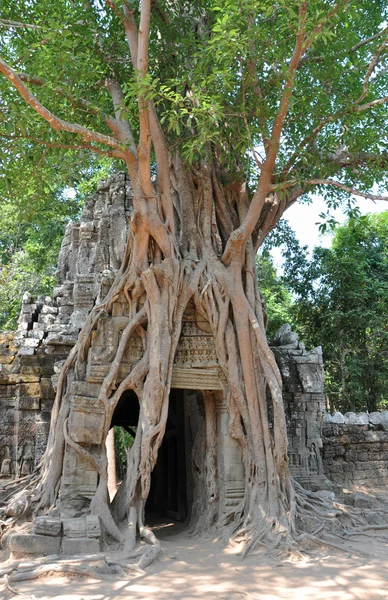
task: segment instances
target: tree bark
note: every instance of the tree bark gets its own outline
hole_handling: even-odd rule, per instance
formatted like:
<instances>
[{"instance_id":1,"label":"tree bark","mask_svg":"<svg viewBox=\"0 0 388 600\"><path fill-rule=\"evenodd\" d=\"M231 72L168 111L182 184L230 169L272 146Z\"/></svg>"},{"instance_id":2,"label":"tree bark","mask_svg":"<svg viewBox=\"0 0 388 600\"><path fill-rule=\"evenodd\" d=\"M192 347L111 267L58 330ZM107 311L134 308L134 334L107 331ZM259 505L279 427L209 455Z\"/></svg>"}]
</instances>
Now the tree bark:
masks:
<instances>
[{"instance_id":1,"label":"tree bark","mask_svg":"<svg viewBox=\"0 0 388 600\"><path fill-rule=\"evenodd\" d=\"M92 310L66 363L62 373L52 417L50 439L39 477L38 492L34 495L39 509L54 507L61 485L65 444L83 456L99 474L99 484L89 510L99 516L107 532L122 543L124 539L117 526L126 517L128 525L126 546L133 549L137 533L158 547L154 537L144 525L144 509L150 487L151 475L165 431L173 364L186 306L191 299L199 315L206 320L214 338L217 358L227 382L225 391L230 435L241 445L245 474L245 495L243 504L226 515L220 512L216 476L215 408L213 394L205 394L205 429L202 444L204 455L202 476L198 479L196 506L201 507L194 527L197 533L228 523L245 542L247 551L260 543L274 548L291 539L294 526L293 493L287 460L287 435L282 401L280 373L267 342L260 294L256 282L254 237L230 253L225 264L223 257L231 232L243 222L249 208L249 195L245 187L236 182L224 185L215 164L204 163L188 169L176 155L171 161L169 172L175 226L164 225L164 212L156 190L144 196L141 185L134 183L134 210L125 258L111 289L101 305ZM108 318L117 298L127 303L128 321L120 339L108 373L101 386L99 397L105 408L103 440L97 454L91 454L72 440L67 425L71 401L70 382L84 373L90 347L92 330L98 328L101 317ZM110 505L113 492L109 466L112 462L110 427L114 410L123 392L130 389L136 392L141 407L135 442L129 452L126 478ZM118 380L119 368L130 338L141 334L145 353L122 381ZM263 218L258 234L262 237L265 227L273 227L273 210L271 218ZM268 420L268 396L273 406L274 423L272 431Z\"/></svg>"},{"instance_id":2,"label":"tree bark","mask_svg":"<svg viewBox=\"0 0 388 600\"><path fill-rule=\"evenodd\" d=\"M110 501L112 501L117 491L116 468L115 441L114 430L113 426L109 431L106 440L106 447L108 466L107 480L108 482L108 489Z\"/></svg>"}]
</instances>

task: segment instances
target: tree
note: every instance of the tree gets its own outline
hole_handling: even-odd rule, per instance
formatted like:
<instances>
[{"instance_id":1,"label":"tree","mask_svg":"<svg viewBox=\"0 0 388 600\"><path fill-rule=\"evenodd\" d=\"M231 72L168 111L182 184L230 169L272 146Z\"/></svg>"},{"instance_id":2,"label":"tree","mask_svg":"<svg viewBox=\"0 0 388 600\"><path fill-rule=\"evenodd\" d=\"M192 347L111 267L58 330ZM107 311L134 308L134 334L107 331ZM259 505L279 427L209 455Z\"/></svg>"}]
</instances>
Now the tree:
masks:
<instances>
[{"instance_id":1,"label":"tree","mask_svg":"<svg viewBox=\"0 0 388 600\"><path fill-rule=\"evenodd\" d=\"M295 327L294 318L292 312L292 308L293 302L292 295L280 276L277 273L271 254L266 249L257 256L256 265L259 288L265 302L265 311L267 319L266 333L269 340L272 340L275 334L282 325L286 323L290 323L294 330Z\"/></svg>"},{"instance_id":2,"label":"tree","mask_svg":"<svg viewBox=\"0 0 388 600\"><path fill-rule=\"evenodd\" d=\"M23 3L7 0L3 13L0 70L2 74L2 138L7 141L7 157L21 137L28 146L73 153L78 150L122 161L128 170L134 193L132 225L124 261L104 302L92 310L61 373L45 459L38 474L35 498L41 508L54 506L60 479L65 442L73 443L66 430L69 396L65 394L68 378L85 364L92 329L121 293L128 303L128 323L99 396L105 407L104 439L108 432L114 407L124 389L136 389L141 404L140 423L129 458L126 481L116 496L116 515L127 516L132 540L136 529L148 540L152 539L143 522L143 511L150 485L150 477L165 430L172 365L180 334L183 313L190 297L213 329L218 360L226 376L230 434L242 445L246 478L244 505L229 517L251 548L260 543L273 547L290 544L298 532L295 519L297 503L287 464L287 439L279 370L266 340L262 303L256 282L255 253L286 209L305 193L315 188L326 191L329 204L353 193L370 198L387 199L369 191L374 181L384 186L387 155L382 134L386 120L387 82L384 76L387 39L385 2L310 0L273 1L195 0L191 2L87 0L81 3L54 0ZM123 540L113 520L106 489L106 457L102 446L94 464L101 477L91 507L114 537ZM115 389L117 371L126 341L139 330L146 341L145 355ZM217 506L212 501L212 452L207 452L206 485L201 490L206 508L201 523L205 529L217 522ZM214 411L205 405L208 435L214 425ZM267 387L274 417L272 430L268 424Z\"/></svg>"},{"instance_id":3,"label":"tree","mask_svg":"<svg viewBox=\"0 0 388 600\"><path fill-rule=\"evenodd\" d=\"M288 252L284 280L294 295L295 301L291 310L302 334L311 344L323 344L326 376L326 390L332 407L344 410L366 410L373 411L384 406L387 399L387 345L388 325L387 321L388 261L387 251L388 231L388 213L351 218L345 225L336 227L331 249L316 247L310 260L301 250Z\"/></svg>"},{"instance_id":4,"label":"tree","mask_svg":"<svg viewBox=\"0 0 388 600\"><path fill-rule=\"evenodd\" d=\"M76 217L79 211L79 204L73 199L55 191L36 207L8 203L3 204L0 219L0 329L15 329L21 306L21 292L33 289L36 295L50 295L55 284L55 272L58 255L66 224L72 218Z\"/></svg>"}]
</instances>

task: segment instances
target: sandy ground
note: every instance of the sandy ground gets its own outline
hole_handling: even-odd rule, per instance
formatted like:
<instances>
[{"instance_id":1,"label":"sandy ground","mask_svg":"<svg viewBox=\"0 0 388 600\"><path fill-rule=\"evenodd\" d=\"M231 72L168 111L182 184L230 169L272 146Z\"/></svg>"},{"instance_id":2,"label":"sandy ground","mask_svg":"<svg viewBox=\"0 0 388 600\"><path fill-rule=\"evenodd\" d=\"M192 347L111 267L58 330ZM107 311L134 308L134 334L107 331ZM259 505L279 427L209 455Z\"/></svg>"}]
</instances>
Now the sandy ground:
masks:
<instances>
[{"instance_id":1,"label":"sandy ground","mask_svg":"<svg viewBox=\"0 0 388 600\"><path fill-rule=\"evenodd\" d=\"M124 581L105 582L77 577L47 577L33 581L14 584L14 588L22 595L14 595L0 585L0 599L41 600L55 599L60 600L146 600L150 599L167 600L206 600L210 599L225 600L377 600L388 599L388 542L381 541L376 534L372 541L365 536L357 536L349 553L342 553L324 548L314 555L297 560L280 560L266 556L251 556L243 561L236 551L217 540L209 538L193 539L173 526L163 526L156 532L162 542L163 550L157 561L147 569L147 573ZM369 553L361 555L360 551Z\"/></svg>"}]
</instances>

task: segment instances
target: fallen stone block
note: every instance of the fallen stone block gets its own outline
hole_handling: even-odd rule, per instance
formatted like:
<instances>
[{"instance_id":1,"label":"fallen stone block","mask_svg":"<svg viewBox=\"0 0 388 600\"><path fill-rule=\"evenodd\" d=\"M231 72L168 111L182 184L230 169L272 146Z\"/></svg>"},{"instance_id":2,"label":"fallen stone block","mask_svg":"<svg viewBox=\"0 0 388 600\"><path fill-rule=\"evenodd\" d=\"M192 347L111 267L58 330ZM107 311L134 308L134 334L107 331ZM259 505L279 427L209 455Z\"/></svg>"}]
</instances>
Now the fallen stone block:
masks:
<instances>
[{"instance_id":1,"label":"fallen stone block","mask_svg":"<svg viewBox=\"0 0 388 600\"><path fill-rule=\"evenodd\" d=\"M99 539L83 538L72 538L64 537L62 543L62 553L66 555L81 554L91 554L100 552L100 543Z\"/></svg>"},{"instance_id":2,"label":"fallen stone block","mask_svg":"<svg viewBox=\"0 0 388 600\"><path fill-rule=\"evenodd\" d=\"M13 554L33 554L42 555L59 554L60 546L61 541L60 537L47 536L36 534L14 534L10 536L8 543L10 550Z\"/></svg>"},{"instance_id":3,"label":"fallen stone block","mask_svg":"<svg viewBox=\"0 0 388 600\"><path fill-rule=\"evenodd\" d=\"M55 537L59 535L61 531L61 520L58 518L41 516L36 518L35 522L35 526L34 530L36 534L38 534Z\"/></svg>"}]
</instances>

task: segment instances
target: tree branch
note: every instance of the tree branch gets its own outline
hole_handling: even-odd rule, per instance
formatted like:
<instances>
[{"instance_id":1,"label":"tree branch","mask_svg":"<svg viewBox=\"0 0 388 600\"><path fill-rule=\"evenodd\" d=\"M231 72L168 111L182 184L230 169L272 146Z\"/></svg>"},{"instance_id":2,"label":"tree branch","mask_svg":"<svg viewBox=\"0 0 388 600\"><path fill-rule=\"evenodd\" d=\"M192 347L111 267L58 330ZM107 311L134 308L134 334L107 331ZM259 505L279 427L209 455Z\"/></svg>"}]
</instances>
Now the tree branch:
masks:
<instances>
[{"instance_id":1,"label":"tree branch","mask_svg":"<svg viewBox=\"0 0 388 600\"><path fill-rule=\"evenodd\" d=\"M284 123L287 114L295 80L295 75L299 62L308 46L304 47L307 8L307 0L303 0L299 8L299 21L294 50L288 68L278 111L275 117L270 139L267 148L267 156L261 172L257 188L244 218L239 228L233 231L226 245L222 258L223 264L229 264L232 260L243 261L243 248L253 232L258 221L266 199L270 190L272 175L279 147L280 138Z\"/></svg>"},{"instance_id":2,"label":"tree branch","mask_svg":"<svg viewBox=\"0 0 388 600\"><path fill-rule=\"evenodd\" d=\"M56 87L52 90L71 102L73 106L77 101L89 113L102 117L107 125L116 136L120 142L130 148L131 153L136 157L136 146L127 121L123 120L121 117L116 119L102 111L100 108L93 106L91 102L82 98L74 99L70 94L66 92L60 87ZM124 99L118 83L114 92L110 88L110 84L106 83L113 80L105 80L105 86L111 94L112 99L117 115L119 114L119 110L115 102L124 105ZM24 82L43 87L47 85L46 81L39 77L31 76L25 73L18 73L17 76Z\"/></svg>"},{"instance_id":3,"label":"tree branch","mask_svg":"<svg viewBox=\"0 0 388 600\"><path fill-rule=\"evenodd\" d=\"M150 198L155 195L151 181L150 159L151 141L148 105L148 101L141 94L139 97L139 119L140 129L138 153L139 157L139 172L144 194ZM138 80L140 84L146 78L148 71L148 51L150 24L151 3L150 0L141 0L141 10L137 49L137 64Z\"/></svg>"},{"instance_id":4,"label":"tree branch","mask_svg":"<svg viewBox=\"0 0 388 600\"><path fill-rule=\"evenodd\" d=\"M372 164L376 165L385 170L388 166L388 156L386 152L380 154L360 153L353 155L348 154L344 152L334 156L330 157L329 162L338 165L342 168L352 167L359 166L366 166Z\"/></svg>"},{"instance_id":5,"label":"tree branch","mask_svg":"<svg viewBox=\"0 0 388 600\"><path fill-rule=\"evenodd\" d=\"M330 22L331 18L336 15L342 6L346 6L351 0L344 0L343 4L339 2L330 10L322 21L316 25L307 38L303 45L303 55L311 45L315 38L322 30L328 22Z\"/></svg>"},{"instance_id":6,"label":"tree branch","mask_svg":"<svg viewBox=\"0 0 388 600\"><path fill-rule=\"evenodd\" d=\"M322 129L327 125L352 112L360 112L388 102L388 96L383 97L365 104L356 106L353 104L349 107L327 117L322 121L302 140L297 148L281 172L284 176L288 174L298 158L300 151L314 140Z\"/></svg>"},{"instance_id":7,"label":"tree branch","mask_svg":"<svg viewBox=\"0 0 388 600\"><path fill-rule=\"evenodd\" d=\"M360 112L366 110L375 106L381 105L387 102L388 102L388 96L386 96L370 102L359 106L354 107L353 110L356 112Z\"/></svg>"},{"instance_id":8,"label":"tree branch","mask_svg":"<svg viewBox=\"0 0 388 600\"><path fill-rule=\"evenodd\" d=\"M340 189L350 194L358 196L375 201L388 201L388 196L381 196L363 192L349 187L334 180L328 179L314 179L309 181L303 182L307 185L331 185Z\"/></svg>"},{"instance_id":9,"label":"tree branch","mask_svg":"<svg viewBox=\"0 0 388 600\"><path fill-rule=\"evenodd\" d=\"M130 147L135 158L137 154L135 141L127 120L123 118L123 112L125 108L125 99L119 82L115 79L107 78L105 81L105 86L108 90L110 92L115 112L115 124L116 128L119 127L120 133L120 138L126 145Z\"/></svg>"},{"instance_id":10,"label":"tree branch","mask_svg":"<svg viewBox=\"0 0 388 600\"><path fill-rule=\"evenodd\" d=\"M331 179L314 179L303 182L303 186L316 185L330 185L338 188L350 194L358 196L375 201L388 201L388 196L382 196L360 191L349 187L341 183ZM272 186L271 191L275 193L288 188L293 187L298 185L297 181L293 180L282 184Z\"/></svg>"},{"instance_id":11,"label":"tree branch","mask_svg":"<svg viewBox=\"0 0 388 600\"><path fill-rule=\"evenodd\" d=\"M168 152L163 133L155 108L151 100L147 105L148 119L148 125L155 151L157 166L157 185L161 201L163 216L166 220L170 231L174 233L175 223L174 225L173 206L171 196L169 174L169 161ZM110 0L105 0L107 5L112 9L121 21L124 28L134 70L140 73L138 56L139 34L134 17L134 12L129 9L128 5L124 1L123 12L119 10L116 4Z\"/></svg>"},{"instance_id":12,"label":"tree branch","mask_svg":"<svg viewBox=\"0 0 388 600\"><path fill-rule=\"evenodd\" d=\"M384 34L388 31L388 27L386 27L380 31L372 36L359 42L351 48L351 52L353 52L362 47L368 44L373 41L377 38Z\"/></svg>"},{"instance_id":13,"label":"tree branch","mask_svg":"<svg viewBox=\"0 0 388 600\"><path fill-rule=\"evenodd\" d=\"M34 138L28 135L15 136L11 136L0 133L0 137L11 141L16 140L27 139L34 143L45 146L51 148L78 149L86 149L90 150L99 155L106 156L113 158L121 158L121 154L118 153L114 150L111 151L107 150L105 151L101 149L91 145L87 144L68 144L56 142L50 142L43 140Z\"/></svg>"},{"instance_id":14,"label":"tree branch","mask_svg":"<svg viewBox=\"0 0 388 600\"><path fill-rule=\"evenodd\" d=\"M15 21L12 20L0 19L0 26L4 27L13 28L23 28L40 29L44 29L40 26L39 26L32 24L28 24Z\"/></svg>"},{"instance_id":15,"label":"tree branch","mask_svg":"<svg viewBox=\"0 0 388 600\"><path fill-rule=\"evenodd\" d=\"M268 155L267 159L269 168L273 169L278 151L279 142L284 122L288 111L290 98L291 98L297 67L302 56L308 47L304 42L307 8L307 0L301 4L299 11L299 24L294 51L290 62L278 111L274 121L271 137L269 144Z\"/></svg>"},{"instance_id":16,"label":"tree branch","mask_svg":"<svg viewBox=\"0 0 388 600\"><path fill-rule=\"evenodd\" d=\"M369 84L370 77L371 77L375 68L379 62L381 55L387 44L388 38L386 38L380 46L370 62L367 69L363 84L363 91L359 98L356 100L355 104L359 104L366 96L368 92Z\"/></svg>"},{"instance_id":17,"label":"tree branch","mask_svg":"<svg viewBox=\"0 0 388 600\"><path fill-rule=\"evenodd\" d=\"M115 149L119 152L120 156L124 161L127 157L125 151L120 141L110 136L97 132L91 130L78 124L70 123L58 117L41 104L31 92L12 68L0 58L0 72L9 80L29 106L34 109L36 113L46 120L53 129L57 131L66 131L76 135L80 135L83 139L87 141L100 143Z\"/></svg>"}]
</instances>

